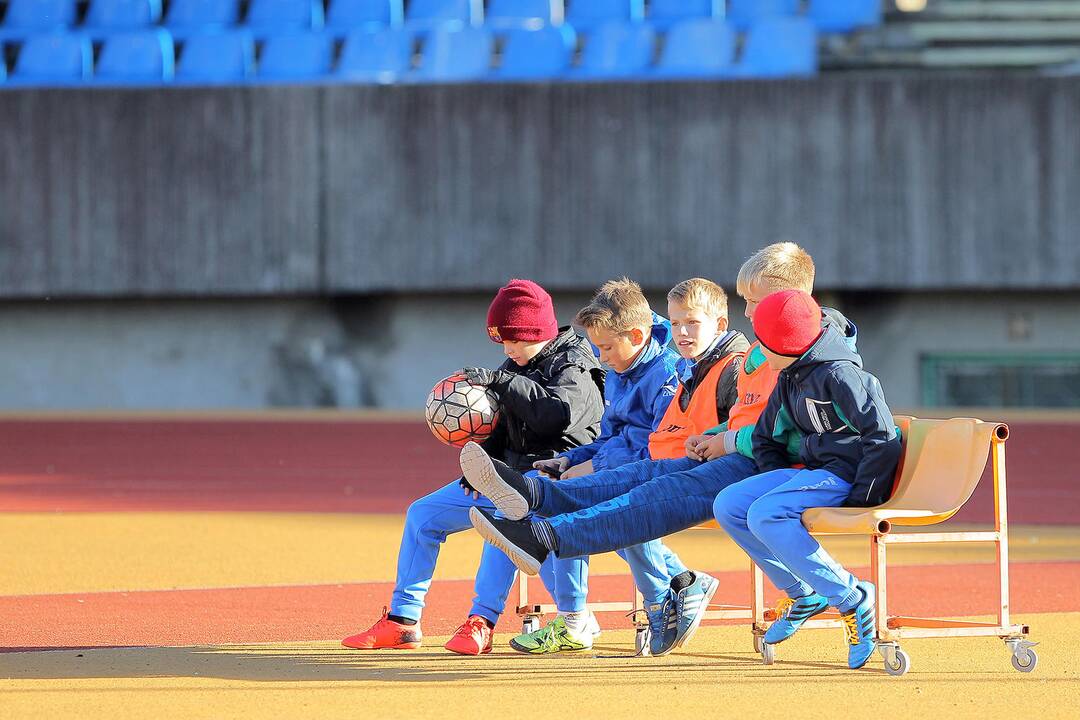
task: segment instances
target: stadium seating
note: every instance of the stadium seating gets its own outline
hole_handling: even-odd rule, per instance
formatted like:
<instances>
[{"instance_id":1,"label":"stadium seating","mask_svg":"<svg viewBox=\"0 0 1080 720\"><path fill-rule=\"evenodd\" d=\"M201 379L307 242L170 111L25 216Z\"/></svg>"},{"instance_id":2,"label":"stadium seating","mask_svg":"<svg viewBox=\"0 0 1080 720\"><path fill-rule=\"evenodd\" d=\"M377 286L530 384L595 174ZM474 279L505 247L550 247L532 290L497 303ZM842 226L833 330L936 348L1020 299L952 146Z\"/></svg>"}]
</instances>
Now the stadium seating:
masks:
<instances>
[{"instance_id":1,"label":"stadium seating","mask_svg":"<svg viewBox=\"0 0 1080 720\"><path fill-rule=\"evenodd\" d=\"M512 28L526 28L535 29L545 25L559 22L562 17L562 0L488 0L487 9L484 20L489 27L498 30Z\"/></svg>"},{"instance_id":2,"label":"stadium seating","mask_svg":"<svg viewBox=\"0 0 1080 720\"><path fill-rule=\"evenodd\" d=\"M171 0L165 20L164 26L175 36L183 36L198 32L209 32L218 31L236 25L239 20L239 0Z\"/></svg>"},{"instance_id":3,"label":"stadium seating","mask_svg":"<svg viewBox=\"0 0 1080 720\"><path fill-rule=\"evenodd\" d=\"M556 78L564 74L569 67L576 40L573 30L567 25L556 27L549 26L536 29L519 29L508 31L504 36L501 65L495 73L496 79L509 80L539 80Z\"/></svg>"},{"instance_id":4,"label":"stadium seating","mask_svg":"<svg viewBox=\"0 0 1080 720\"><path fill-rule=\"evenodd\" d=\"M642 20L644 16L644 0L569 0L565 15L566 22L572 25L576 30L586 33L596 29L599 25L613 21L629 22Z\"/></svg>"},{"instance_id":5,"label":"stadium seating","mask_svg":"<svg viewBox=\"0 0 1080 720\"><path fill-rule=\"evenodd\" d=\"M774 77L811 75L817 72L817 37L813 23L806 18L794 17L779 17L757 23L747 34L742 58L736 70L741 77Z\"/></svg>"},{"instance_id":6,"label":"stadium seating","mask_svg":"<svg viewBox=\"0 0 1080 720\"><path fill-rule=\"evenodd\" d=\"M184 83L215 84L241 82L253 76L255 63L255 44L253 38L249 32L241 30L210 34L195 35L186 41L183 47L176 73L176 81Z\"/></svg>"},{"instance_id":7,"label":"stadium seating","mask_svg":"<svg viewBox=\"0 0 1080 720\"><path fill-rule=\"evenodd\" d=\"M729 0L727 15L726 19L741 31L748 29L761 21L779 16L793 16L797 14L799 9L799 0ZM849 0L839 0L844 3Z\"/></svg>"},{"instance_id":8,"label":"stadium seating","mask_svg":"<svg viewBox=\"0 0 1080 720\"><path fill-rule=\"evenodd\" d=\"M481 0L411 0L406 7L406 21L410 29L422 33L438 28L457 28L480 24L483 19L483 8Z\"/></svg>"},{"instance_id":9,"label":"stadium seating","mask_svg":"<svg viewBox=\"0 0 1080 720\"><path fill-rule=\"evenodd\" d=\"M639 77L648 71L653 59L655 44L655 32L650 24L616 22L600 24L586 39L579 66L572 75L581 79L606 79Z\"/></svg>"},{"instance_id":10,"label":"stadium seating","mask_svg":"<svg viewBox=\"0 0 1080 720\"><path fill-rule=\"evenodd\" d=\"M863 27L871 27L881 24L881 0L812 0L809 5L808 16L822 33L847 33Z\"/></svg>"},{"instance_id":11,"label":"stadium seating","mask_svg":"<svg viewBox=\"0 0 1080 720\"><path fill-rule=\"evenodd\" d=\"M35 33L45 33L61 29L74 24L76 17L76 0L9 0L2 28L4 37L23 37Z\"/></svg>"},{"instance_id":12,"label":"stadium seating","mask_svg":"<svg viewBox=\"0 0 1080 720\"><path fill-rule=\"evenodd\" d=\"M733 71L735 52L735 32L731 25L721 20L700 19L681 22L673 26L668 34L667 41L658 63L657 74L666 77L700 77L729 75Z\"/></svg>"},{"instance_id":13,"label":"stadium seating","mask_svg":"<svg viewBox=\"0 0 1080 720\"><path fill-rule=\"evenodd\" d=\"M422 82L457 82L484 79L490 72L494 38L490 31L473 27L438 27L429 34L424 45L420 66L413 75L414 80Z\"/></svg>"},{"instance_id":14,"label":"stadium seating","mask_svg":"<svg viewBox=\"0 0 1080 720\"><path fill-rule=\"evenodd\" d=\"M161 0L92 0L82 27L94 31L123 31L147 28L161 21Z\"/></svg>"},{"instance_id":15,"label":"stadium seating","mask_svg":"<svg viewBox=\"0 0 1080 720\"><path fill-rule=\"evenodd\" d=\"M77 82L90 77L93 59L91 43L88 38L74 34L57 33L31 36L23 43L11 77L12 81L27 84L49 84L53 85Z\"/></svg>"},{"instance_id":16,"label":"stadium seating","mask_svg":"<svg viewBox=\"0 0 1080 720\"><path fill-rule=\"evenodd\" d=\"M174 74L174 49L172 37L168 32L158 29L112 34L104 42L95 70L95 79L106 84L155 84L173 79Z\"/></svg>"},{"instance_id":17,"label":"stadium seating","mask_svg":"<svg viewBox=\"0 0 1080 720\"><path fill-rule=\"evenodd\" d=\"M646 20L659 30L666 30L676 23L692 19L711 18L723 18L724 0L651 0Z\"/></svg>"},{"instance_id":18,"label":"stadium seating","mask_svg":"<svg viewBox=\"0 0 1080 720\"><path fill-rule=\"evenodd\" d=\"M346 37L337 70L337 76L341 79L349 81L385 83L394 82L406 76L411 67L413 50L413 36L409 31L397 28L386 28L379 30L359 30L349 33Z\"/></svg>"},{"instance_id":19,"label":"stadium seating","mask_svg":"<svg viewBox=\"0 0 1080 720\"><path fill-rule=\"evenodd\" d=\"M330 73L333 57L333 47L332 38L329 34L314 32L298 32L287 34L268 36L264 42L259 60L258 79L270 81L307 81L325 78Z\"/></svg>"},{"instance_id":20,"label":"stadium seating","mask_svg":"<svg viewBox=\"0 0 1080 720\"><path fill-rule=\"evenodd\" d=\"M330 0L326 18L326 28L341 33L361 29L375 30L383 27L397 27L403 23L403 0Z\"/></svg>"},{"instance_id":21,"label":"stadium seating","mask_svg":"<svg viewBox=\"0 0 1080 720\"><path fill-rule=\"evenodd\" d=\"M324 23L323 6L321 0L251 0L245 22L247 26L260 33L280 33L321 28Z\"/></svg>"}]
</instances>

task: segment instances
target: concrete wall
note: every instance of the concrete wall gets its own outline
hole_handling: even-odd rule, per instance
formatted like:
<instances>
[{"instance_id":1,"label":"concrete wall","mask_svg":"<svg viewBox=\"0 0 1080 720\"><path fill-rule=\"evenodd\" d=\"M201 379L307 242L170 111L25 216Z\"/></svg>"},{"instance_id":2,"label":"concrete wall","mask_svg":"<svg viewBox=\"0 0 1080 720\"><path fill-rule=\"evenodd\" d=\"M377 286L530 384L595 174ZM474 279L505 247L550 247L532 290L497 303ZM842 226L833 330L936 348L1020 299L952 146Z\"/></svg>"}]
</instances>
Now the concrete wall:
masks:
<instances>
[{"instance_id":1,"label":"concrete wall","mask_svg":"<svg viewBox=\"0 0 1080 720\"><path fill-rule=\"evenodd\" d=\"M488 294L434 294L335 299L37 302L0 304L0 409L177 409L341 406L419 409L433 381L466 364L494 365L502 361L500 349L487 339L484 324ZM948 293L906 294L853 293L821 295L823 300L847 312L860 325L860 348L868 367L882 379L889 401L898 408L920 405L919 360L927 352L973 352L1006 353L1059 351L1080 353L1080 293L1004 293ZM556 293L559 318L565 323L588 298L580 293ZM732 327L747 330L741 301L732 297ZM650 293L655 308L663 308L663 292Z\"/></svg>"}]
</instances>

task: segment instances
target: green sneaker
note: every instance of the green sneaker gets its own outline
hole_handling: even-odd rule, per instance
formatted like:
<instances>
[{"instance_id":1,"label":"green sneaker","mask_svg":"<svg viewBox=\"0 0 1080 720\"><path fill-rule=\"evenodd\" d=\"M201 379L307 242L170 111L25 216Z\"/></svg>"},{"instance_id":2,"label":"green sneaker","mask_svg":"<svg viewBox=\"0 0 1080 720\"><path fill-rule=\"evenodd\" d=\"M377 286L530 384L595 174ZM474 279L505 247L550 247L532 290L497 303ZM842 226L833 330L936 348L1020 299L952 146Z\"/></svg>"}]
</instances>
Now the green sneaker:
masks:
<instances>
[{"instance_id":1,"label":"green sneaker","mask_svg":"<svg viewBox=\"0 0 1080 720\"><path fill-rule=\"evenodd\" d=\"M572 633L566 625L562 616L558 616L542 628L534 632L517 636L510 641L510 645L513 649L523 653L532 654L545 654L566 651L591 649L593 641L592 632L587 632L583 637L579 637Z\"/></svg>"}]
</instances>

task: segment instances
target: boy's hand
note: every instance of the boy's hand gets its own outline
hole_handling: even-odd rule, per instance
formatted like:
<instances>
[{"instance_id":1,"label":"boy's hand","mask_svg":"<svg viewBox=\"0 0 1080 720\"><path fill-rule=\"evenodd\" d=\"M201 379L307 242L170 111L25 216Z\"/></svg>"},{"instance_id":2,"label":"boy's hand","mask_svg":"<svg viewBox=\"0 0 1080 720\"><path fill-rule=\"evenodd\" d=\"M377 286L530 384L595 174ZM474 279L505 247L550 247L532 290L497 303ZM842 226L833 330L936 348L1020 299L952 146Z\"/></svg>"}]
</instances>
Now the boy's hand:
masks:
<instances>
[{"instance_id":1,"label":"boy's hand","mask_svg":"<svg viewBox=\"0 0 1080 720\"><path fill-rule=\"evenodd\" d=\"M557 480L561 478L563 473L569 468L569 459L565 457L558 457L534 462L533 467L542 473L553 479Z\"/></svg>"},{"instance_id":2,"label":"boy's hand","mask_svg":"<svg viewBox=\"0 0 1080 720\"><path fill-rule=\"evenodd\" d=\"M587 475L593 473L593 465L591 460L588 460L572 467L571 467L563 473L560 479L566 480Z\"/></svg>"},{"instance_id":3,"label":"boy's hand","mask_svg":"<svg viewBox=\"0 0 1080 720\"><path fill-rule=\"evenodd\" d=\"M703 461L714 460L727 454L725 447L725 441L724 432L719 434L703 436L703 441L698 444L696 451Z\"/></svg>"},{"instance_id":4,"label":"boy's hand","mask_svg":"<svg viewBox=\"0 0 1080 720\"><path fill-rule=\"evenodd\" d=\"M502 371L495 371L485 368L467 367L462 369L462 373L468 382L473 385L486 387L496 383L505 381L504 376L509 374Z\"/></svg>"},{"instance_id":5,"label":"boy's hand","mask_svg":"<svg viewBox=\"0 0 1080 720\"><path fill-rule=\"evenodd\" d=\"M684 447L687 457L694 460L703 461L706 459L698 453L698 446L708 440L709 436L705 435L690 435L684 443Z\"/></svg>"},{"instance_id":6,"label":"boy's hand","mask_svg":"<svg viewBox=\"0 0 1080 720\"><path fill-rule=\"evenodd\" d=\"M459 484L463 489L467 497L470 493L477 501L482 495L475 488L474 489L464 476L459 479Z\"/></svg>"}]
</instances>

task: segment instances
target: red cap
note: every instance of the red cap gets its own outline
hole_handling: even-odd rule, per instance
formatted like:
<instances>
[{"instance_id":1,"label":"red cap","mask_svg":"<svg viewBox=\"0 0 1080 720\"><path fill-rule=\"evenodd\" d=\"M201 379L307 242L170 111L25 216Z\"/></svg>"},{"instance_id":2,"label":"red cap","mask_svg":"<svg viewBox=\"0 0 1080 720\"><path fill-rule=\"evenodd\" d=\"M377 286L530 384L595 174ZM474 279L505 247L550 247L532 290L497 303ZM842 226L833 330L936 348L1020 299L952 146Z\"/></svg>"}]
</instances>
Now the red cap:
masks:
<instances>
[{"instance_id":1,"label":"red cap","mask_svg":"<svg viewBox=\"0 0 1080 720\"><path fill-rule=\"evenodd\" d=\"M822 332L822 312L816 301L807 292L792 289L772 293L761 301L754 312L753 319L754 333L761 344L775 354L796 357L803 355L814 343Z\"/></svg>"},{"instance_id":2,"label":"red cap","mask_svg":"<svg viewBox=\"0 0 1080 720\"><path fill-rule=\"evenodd\" d=\"M488 310L487 323L489 335L493 342L514 341L536 342L554 339L558 334L558 327L550 295L540 285L528 280L513 279L498 291Z\"/></svg>"}]
</instances>

